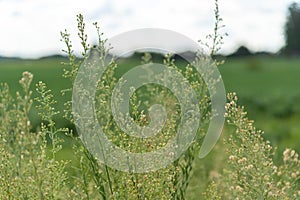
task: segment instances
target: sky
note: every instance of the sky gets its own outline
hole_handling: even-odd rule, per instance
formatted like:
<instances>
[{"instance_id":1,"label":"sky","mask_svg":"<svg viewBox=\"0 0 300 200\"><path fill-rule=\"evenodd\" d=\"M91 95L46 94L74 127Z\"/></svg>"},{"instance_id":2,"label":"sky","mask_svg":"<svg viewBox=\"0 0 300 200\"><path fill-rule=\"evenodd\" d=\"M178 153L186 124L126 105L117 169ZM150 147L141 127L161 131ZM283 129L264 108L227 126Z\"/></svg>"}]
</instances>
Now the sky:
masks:
<instances>
[{"instance_id":1,"label":"sky","mask_svg":"<svg viewBox=\"0 0 300 200\"><path fill-rule=\"evenodd\" d=\"M60 31L67 29L71 35L76 53L80 51L80 44L77 38L77 29L76 15L80 13L84 15L89 40L92 44L96 39L96 33L92 23L98 22L105 37L109 38L124 32L140 28L163 28L178 32L196 41L205 39L206 34L212 33L214 24L214 0L186 0L182 1L174 0L88 0L84 1L80 0L0 0L0 56L14 56L26 58L35 58L53 54L62 54L61 49L65 48L64 44L60 41ZM244 45L253 51L264 51L277 52L280 48L284 46L284 26L286 19L288 7L294 0L219 0L219 4L220 14L226 27L220 31L228 33L228 37L225 38L223 47L221 53L229 54L236 50L240 45Z\"/></svg>"}]
</instances>

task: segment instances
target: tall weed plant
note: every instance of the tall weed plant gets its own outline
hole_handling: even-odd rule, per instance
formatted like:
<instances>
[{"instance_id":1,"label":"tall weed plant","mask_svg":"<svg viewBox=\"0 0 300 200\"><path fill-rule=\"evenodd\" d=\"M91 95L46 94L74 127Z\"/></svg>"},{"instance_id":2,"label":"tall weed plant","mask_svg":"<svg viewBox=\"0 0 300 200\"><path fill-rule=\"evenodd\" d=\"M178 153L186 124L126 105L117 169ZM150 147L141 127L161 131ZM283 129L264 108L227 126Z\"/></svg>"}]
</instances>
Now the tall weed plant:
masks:
<instances>
[{"instance_id":1,"label":"tall weed plant","mask_svg":"<svg viewBox=\"0 0 300 200\"><path fill-rule=\"evenodd\" d=\"M39 82L36 86L37 99L32 99L31 83L33 78L32 73L24 72L19 83L23 90L17 93L15 98L11 95L8 84L2 83L0 87L0 199L133 199L185 199L192 195L187 194L197 155L208 124L211 117L211 104L207 87L201 77L192 66L188 65L183 68L179 68L172 56L168 54L163 58L162 63L179 71L189 81L200 98L199 107L202 113L201 123L195 140L185 153L177 160L165 168L147 173L135 173L134 169L128 172L122 172L111 168L99 162L85 147L79 137L74 135L74 131L66 128L57 128L53 117L59 113L56 109L56 101L51 92L43 82ZM235 93L229 93L225 116L228 124L234 132L227 131L224 142L225 153L221 158L227 161L223 169L217 172L218 176L208 177L204 182L208 182L206 189L197 199L300 199L300 163L298 155L294 150L288 149L284 151L281 165L274 164L273 157L276 152L269 142L263 139L263 132L255 128L252 121L248 119L244 108L238 105L238 99ZM178 124L180 105L169 90L152 85L143 87L132 95L130 101L131 118L139 125L147 125L149 121L147 109L152 103L161 103L171 112L162 133L159 137L143 140L130 138L119 129L113 120L110 109L111 93L117 81L116 74L118 62L113 59L109 68L102 79L98 82L96 97L97 107L97 116L105 133L115 144L129 151L150 151L161 147L173 136ZM78 33L83 50L79 59L74 53L70 35L67 31L61 32L62 40L66 45L64 52L68 55L69 60L66 64L63 76L73 83L82 62L86 59L91 48L97 48L101 50L100 59L105 59L109 54L110 48L106 49L106 42L97 23L94 23L98 37L98 43L96 47L92 47L87 43L88 37L85 32L85 24L82 15L77 15ZM222 27L217 0L216 2L215 17L216 21L213 34L207 36L208 42L200 42L207 47L213 56L221 47L225 35L218 33ZM71 160L67 158L61 160L57 158L57 154L64 150L63 141L58 134L66 134L72 140L74 145L72 149L78 160L78 164L70 171ZM34 100L43 124L33 133L29 116ZM72 102L65 103L64 116L74 124L71 109ZM152 62L151 54L145 53L141 62L146 63ZM72 88L66 88L62 93L72 92ZM219 66L222 62L214 61Z\"/></svg>"}]
</instances>

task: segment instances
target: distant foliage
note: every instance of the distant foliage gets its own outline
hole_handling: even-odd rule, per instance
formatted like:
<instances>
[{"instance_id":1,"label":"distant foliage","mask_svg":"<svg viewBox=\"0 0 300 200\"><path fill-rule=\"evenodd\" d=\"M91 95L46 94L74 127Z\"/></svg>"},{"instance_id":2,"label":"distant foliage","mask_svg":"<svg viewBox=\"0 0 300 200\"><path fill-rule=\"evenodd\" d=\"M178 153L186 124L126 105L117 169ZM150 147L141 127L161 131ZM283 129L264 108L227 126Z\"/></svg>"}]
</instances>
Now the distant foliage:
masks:
<instances>
[{"instance_id":1,"label":"distant foliage","mask_svg":"<svg viewBox=\"0 0 300 200\"><path fill-rule=\"evenodd\" d=\"M285 52L289 54L295 54L300 55L300 5L296 3L292 3L294 4L291 4L288 11L289 11L286 24L285 27L285 37L286 43Z\"/></svg>"},{"instance_id":2,"label":"distant foliage","mask_svg":"<svg viewBox=\"0 0 300 200\"><path fill-rule=\"evenodd\" d=\"M234 57L238 57L245 56L249 56L253 55L248 48L244 46L240 46L234 53L229 56Z\"/></svg>"}]
</instances>

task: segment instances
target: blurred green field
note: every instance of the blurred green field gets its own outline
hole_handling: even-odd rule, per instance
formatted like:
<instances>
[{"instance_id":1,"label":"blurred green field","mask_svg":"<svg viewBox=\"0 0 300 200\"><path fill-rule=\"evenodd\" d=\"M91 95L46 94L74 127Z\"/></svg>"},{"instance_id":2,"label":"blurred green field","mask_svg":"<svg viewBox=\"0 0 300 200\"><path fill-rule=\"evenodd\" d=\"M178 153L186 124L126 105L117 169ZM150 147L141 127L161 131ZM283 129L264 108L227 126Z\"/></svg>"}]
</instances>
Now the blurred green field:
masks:
<instances>
[{"instance_id":1,"label":"blurred green field","mask_svg":"<svg viewBox=\"0 0 300 200\"><path fill-rule=\"evenodd\" d=\"M49 59L30 60L8 59L4 60L0 60L0 82L4 83L8 83L13 97L17 91L22 91L18 81L22 78L22 72L27 71L33 73L34 77L32 85L33 95L33 99L35 96L35 86L39 81L43 81L47 84L48 88L52 90L58 105L58 110L63 111L64 102L70 98L70 96L62 96L60 91L67 88L71 87L71 83L66 79L62 77L64 67L61 63L67 59L59 58L47 58ZM33 127L37 126L40 122L39 118L35 109L35 106L33 105L31 114L31 118L33 122ZM67 122L59 115L56 120L58 122L59 126L63 126Z\"/></svg>"},{"instance_id":2,"label":"blurred green field","mask_svg":"<svg viewBox=\"0 0 300 200\"><path fill-rule=\"evenodd\" d=\"M245 106L250 118L255 120L255 125L266 132L265 137L270 140L274 145L279 146L279 150L282 151L284 147L289 147L294 148L300 151L300 81L299 77L300 73L300 58L258 57L251 57L247 58L236 58L228 59L226 63L220 69L227 92L236 91L240 99L240 104Z\"/></svg>"},{"instance_id":3,"label":"blurred green field","mask_svg":"<svg viewBox=\"0 0 300 200\"><path fill-rule=\"evenodd\" d=\"M267 138L280 147L287 146L300 150L300 81L299 77L300 73L300 58L262 57L248 57L244 58L227 58L225 64L219 67L227 92L237 92L240 99L240 103L246 107L250 117L255 120L257 127L265 130ZM9 84L13 94L17 91L21 89L18 82L23 71L31 71L34 75L34 81L33 86L40 80L46 83L53 92L58 103L58 109L62 111L64 102L70 98L70 95L62 96L60 90L71 87L71 83L62 76L64 66L60 63L67 60L63 58L47 58L36 60L0 60L0 82L5 82ZM40 122L33 108L31 116L35 126ZM60 126L64 126L66 122L60 115L56 120ZM124 73L127 66L121 66L118 73ZM130 65L134 66L141 61L131 61Z\"/></svg>"},{"instance_id":4,"label":"blurred green field","mask_svg":"<svg viewBox=\"0 0 300 200\"><path fill-rule=\"evenodd\" d=\"M255 120L255 125L266 132L265 136L274 145L279 147L279 156L285 147L295 148L299 153L300 149L300 81L299 77L300 73L300 59L261 57L251 57L247 58L227 58L225 64L219 67L227 92L237 92L241 104L245 106L250 118ZM21 90L18 81L21 77L22 71L31 71L34 75L33 91L36 83L41 80L47 84L48 88L52 90L58 103L57 109L62 112L64 102L71 98L70 94L66 96L62 96L60 90L71 87L70 81L62 77L64 66L60 63L67 60L60 58L48 58L37 60L0 60L0 82L4 82L9 83L13 96L17 90ZM205 159L196 159L196 165L189 189L189 197L196 200L206 186L207 177L211 177L211 172L215 170L220 170L224 164L219 152L223 152L221 141ZM79 162L70 147L65 149L58 154L59 159L67 158L72 160L67 170L72 174L74 168ZM122 66L123 68L118 69L118 73L121 74L127 71L126 67L138 65L141 61L133 60L127 65ZM41 123L34 108L30 116L33 120L33 125L36 126ZM61 126L69 125L60 115L56 119L58 125Z\"/></svg>"}]
</instances>

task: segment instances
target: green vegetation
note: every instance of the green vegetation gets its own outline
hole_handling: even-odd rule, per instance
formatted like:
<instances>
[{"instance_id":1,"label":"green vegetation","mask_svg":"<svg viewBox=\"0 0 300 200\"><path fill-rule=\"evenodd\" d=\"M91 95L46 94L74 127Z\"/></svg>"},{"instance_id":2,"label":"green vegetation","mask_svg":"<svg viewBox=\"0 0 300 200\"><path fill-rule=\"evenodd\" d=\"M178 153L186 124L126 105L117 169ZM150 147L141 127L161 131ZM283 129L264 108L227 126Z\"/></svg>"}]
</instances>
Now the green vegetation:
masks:
<instances>
[{"instance_id":1,"label":"green vegetation","mask_svg":"<svg viewBox=\"0 0 300 200\"><path fill-rule=\"evenodd\" d=\"M83 49L81 53L83 59L78 59L74 54L68 31L61 32L62 40L66 45L68 59L56 59L1 61L0 77L3 82L8 82L11 88L5 83L0 85L0 199L174 199L300 199L300 162L298 152L288 147L300 148L298 143L293 142L299 139L299 128L296 122L299 116L297 77L299 61L282 58L260 57L250 57L242 59L229 59L226 65L215 61L219 67L228 91L237 91L240 95L239 103L236 93L228 93L225 114L226 123L222 137L223 141L218 143L211 154L202 160L196 159L209 122L211 118L211 101L204 80L196 73L194 68L179 61L175 62L169 54L161 60L169 69L175 70L191 85L199 101L195 102L202 113L195 140L179 158L164 168L135 174L135 164L130 165L127 172L119 171L98 161L89 149L84 146L82 140L74 134L74 119L78 113L70 115L71 103L70 92L82 60L87 58L87 53L90 49L85 32L85 25L82 15L77 15L78 33ZM160 133L154 137L146 138L131 137L123 132L117 124L111 112L112 92L120 75L139 60L132 59L120 64L113 59L98 84L95 98L79 83L79 90L97 103L96 116L100 121L102 130L114 144L128 151L135 152L154 151L164 146L168 140L176 134L180 117L180 103L167 88L152 84L137 89L130 97L130 120L142 126L149 124L149 115L146 109L157 103L161 104L167 109L166 122ZM218 32L222 20L219 16L218 3L216 0L215 16L216 22L213 34L207 37L213 44L205 43L212 54L216 53L222 44L223 35ZM103 62L108 53L98 25L94 23L99 39L97 49L100 53L98 58ZM272 132L283 121L289 122L289 126L281 126L292 128L288 136ZM265 135L248 117L247 108L240 106L241 101L249 108L249 115L260 120L258 126L266 126L270 133ZM146 52L141 63L151 63L151 56ZM98 127L94 122L88 121L87 128ZM164 76L158 78L166 82L170 80ZM195 118L190 118L188 123L195 123ZM150 166L155 166L157 162L148 162ZM91 136L99 138L97 134L93 131ZM273 144L279 144L280 152ZM171 152L168 156L173 157L175 152ZM194 67L197 63L201 57L197 57ZM33 79L33 72L39 79ZM60 90L65 91L62 97ZM274 95L279 98L274 101ZM287 133L284 128L281 133ZM216 80L209 80L216 84ZM63 60L64 66L60 65Z\"/></svg>"},{"instance_id":2,"label":"green vegetation","mask_svg":"<svg viewBox=\"0 0 300 200\"><path fill-rule=\"evenodd\" d=\"M45 83L50 87L55 97L58 102L57 107L58 110L63 110L63 105L71 96L62 96L61 90L71 87L71 83L67 80L62 77L63 69L62 62L67 60L63 58L47 58L49 59L31 60L23 60L19 59L15 60L0 60L0 82L8 84L11 92L14 97L14 94L22 88L17 84L21 76L24 71L28 71L35 75L34 76L32 87L33 86L42 80ZM40 122L34 105L30 114L34 128L37 127ZM65 126L68 122L60 116L55 117L59 126ZM30 89L34 89L33 87Z\"/></svg>"},{"instance_id":3,"label":"green vegetation","mask_svg":"<svg viewBox=\"0 0 300 200\"><path fill-rule=\"evenodd\" d=\"M299 139L300 141L300 107L299 103L300 99L300 93L299 89L300 81L298 77L300 73L300 59L296 58L274 57L249 57L245 58L227 58L225 64L219 67L227 92L234 91L239 95L241 104L245 106L251 118L256 119L256 125L261 129L265 130L267 138L280 147L288 146L300 150ZM49 58L38 60L10 60L0 61L0 78L1 82L6 82L10 87L12 94L21 89L17 83L23 71L27 71L32 72L35 76L33 80L34 85L40 80L43 80L51 89L58 102L58 110L63 110L63 103L70 99L70 94L63 96L60 91L72 85L61 75L65 66L60 63L67 60L63 58ZM39 122L36 111L32 111L31 117L33 120L33 126L37 126ZM59 115L56 119L60 127L66 126L68 122ZM122 64L124 70L120 69L117 72L122 74L128 70L128 65ZM132 66L141 62L137 60L127 62Z\"/></svg>"},{"instance_id":4,"label":"green vegetation","mask_svg":"<svg viewBox=\"0 0 300 200\"><path fill-rule=\"evenodd\" d=\"M299 55L300 53L300 41L299 37L300 31L300 4L295 2L289 6L288 13L288 15L287 20L285 26L285 35L286 45L284 49L283 48L285 54L286 53L292 55Z\"/></svg>"},{"instance_id":5,"label":"green vegetation","mask_svg":"<svg viewBox=\"0 0 300 200\"><path fill-rule=\"evenodd\" d=\"M280 147L275 155L275 159L278 164L283 162L280 155L283 152L285 147L293 148L299 151L300 131L299 122L300 116L297 98L299 94L298 86L300 85L300 81L297 77L300 72L300 59L294 59L275 57L276 58L264 57L252 57L248 58L235 58L227 59L225 65L221 66L220 69L227 91L235 91L239 94L240 100L245 107L252 119L256 119L255 122L256 126L262 128L267 133L263 136L272 142L270 143ZM38 75L33 78L33 83L35 84L42 80L50 87L55 97L58 101L58 110L62 110L64 101L65 103L71 96L62 96L60 90L67 88L70 84L61 76L64 66L60 63L66 59L50 58L49 59L33 60L0 61L0 77L1 82L8 82L12 94L21 89L20 85L16 84L21 77L21 72L26 70ZM219 155L225 147L220 141L211 154L206 158L202 160L196 159L193 173L188 190L188 197L195 199L204 191L211 178L215 179L221 175L218 173L225 166L224 162L224 155ZM70 164L66 166L67 173L75 175L78 173L74 166L79 167L81 162L70 147L70 143L74 143L69 138L64 137L66 141L63 150L57 153L57 159L61 160L71 160ZM37 126L41 122L35 109L30 115L33 126ZM62 118L62 115L58 115L55 120L60 127L66 126L68 122ZM223 139L227 138L231 129L227 125L223 135ZM281 112L285 112L291 108L294 110L288 115L277 115ZM250 66L254 64L260 67L254 69ZM131 61L130 63L137 63L140 61ZM38 96L34 92L33 95Z\"/></svg>"}]
</instances>

